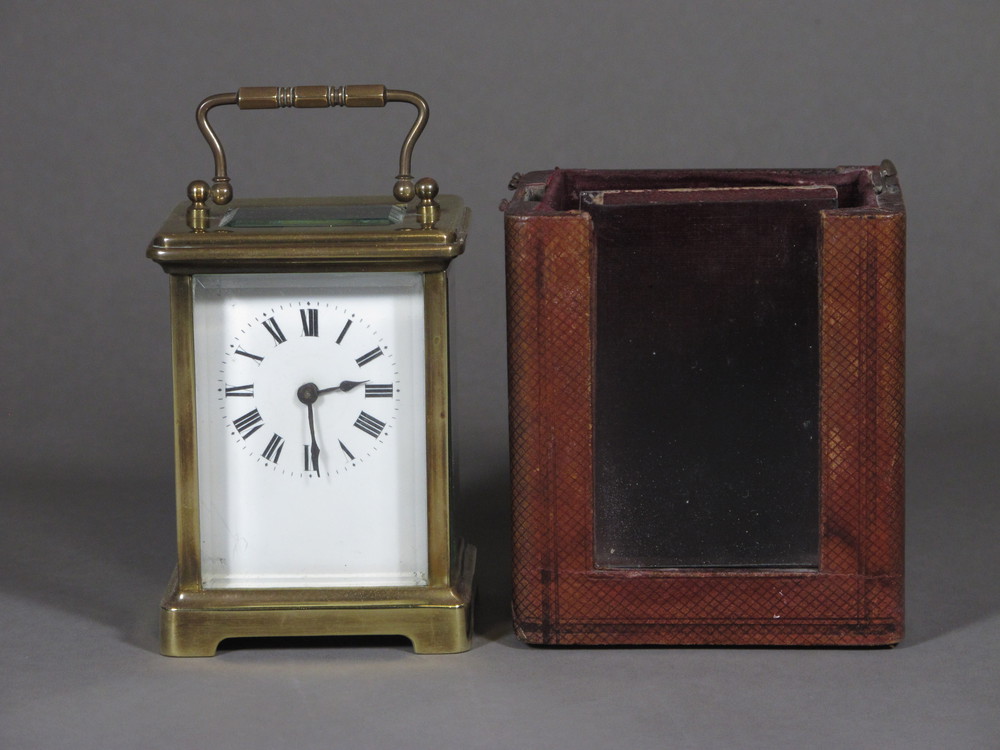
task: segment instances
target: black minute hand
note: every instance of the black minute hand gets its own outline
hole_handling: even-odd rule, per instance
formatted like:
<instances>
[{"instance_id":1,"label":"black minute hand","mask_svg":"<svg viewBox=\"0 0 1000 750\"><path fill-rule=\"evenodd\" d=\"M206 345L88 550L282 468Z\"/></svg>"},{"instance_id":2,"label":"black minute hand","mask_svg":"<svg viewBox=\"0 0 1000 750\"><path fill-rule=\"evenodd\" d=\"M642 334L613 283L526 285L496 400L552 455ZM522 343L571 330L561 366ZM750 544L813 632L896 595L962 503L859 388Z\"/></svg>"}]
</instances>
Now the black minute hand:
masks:
<instances>
[{"instance_id":1,"label":"black minute hand","mask_svg":"<svg viewBox=\"0 0 1000 750\"><path fill-rule=\"evenodd\" d=\"M321 451L317 443L315 431L313 407L312 403L308 403L307 406L311 441L310 452L313 470L320 476L318 460Z\"/></svg>"},{"instance_id":2,"label":"black minute hand","mask_svg":"<svg viewBox=\"0 0 1000 750\"><path fill-rule=\"evenodd\" d=\"M311 443L309 447L312 469L320 476L320 471L318 461L320 450L316 437L313 405L317 399L319 392L314 384L308 383L299 388L297 392L297 397L299 401L307 406L307 412Z\"/></svg>"}]
</instances>

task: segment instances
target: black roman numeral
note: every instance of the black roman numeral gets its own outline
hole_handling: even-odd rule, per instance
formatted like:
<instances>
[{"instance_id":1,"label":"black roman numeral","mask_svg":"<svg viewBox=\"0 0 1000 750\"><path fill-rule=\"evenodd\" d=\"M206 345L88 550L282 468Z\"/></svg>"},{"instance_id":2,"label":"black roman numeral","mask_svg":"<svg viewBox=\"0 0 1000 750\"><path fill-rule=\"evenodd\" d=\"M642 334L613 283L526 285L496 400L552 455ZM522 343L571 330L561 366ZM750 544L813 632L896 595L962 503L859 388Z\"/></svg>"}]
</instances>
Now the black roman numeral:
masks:
<instances>
[{"instance_id":1,"label":"black roman numeral","mask_svg":"<svg viewBox=\"0 0 1000 750\"><path fill-rule=\"evenodd\" d=\"M337 345L341 344L341 343L352 324L352 320L348 319L336 340Z\"/></svg>"},{"instance_id":2,"label":"black roman numeral","mask_svg":"<svg viewBox=\"0 0 1000 750\"><path fill-rule=\"evenodd\" d=\"M262 454L265 459L274 463L278 463L284 443L284 439L277 434L273 434Z\"/></svg>"},{"instance_id":3,"label":"black roman numeral","mask_svg":"<svg viewBox=\"0 0 1000 750\"><path fill-rule=\"evenodd\" d=\"M365 398L382 397L392 397L393 393L393 384L371 384L365 383Z\"/></svg>"},{"instance_id":4,"label":"black roman numeral","mask_svg":"<svg viewBox=\"0 0 1000 750\"><path fill-rule=\"evenodd\" d=\"M363 366L374 360L383 354L382 350L378 346L376 348L356 359L356 361L359 366Z\"/></svg>"},{"instance_id":5,"label":"black roman numeral","mask_svg":"<svg viewBox=\"0 0 1000 750\"><path fill-rule=\"evenodd\" d=\"M355 457L342 441L338 441L339 445L343 452L345 453L349 460L354 460Z\"/></svg>"},{"instance_id":6,"label":"black roman numeral","mask_svg":"<svg viewBox=\"0 0 1000 750\"><path fill-rule=\"evenodd\" d=\"M268 332L275 340L277 344L281 344L287 340L274 318L272 317L263 322L263 325Z\"/></svg>"},{"instance_id":7,"label":"black roman numeral","mask_svg":"<svg viewBox=\"0 0 1000 750\"><path fill-rule=\"evenodd\" d=\"M354 424L354 426L373 437L377 438L385 427L385 423L372 416L366 412L362 411Z\"/></svg>"},{"instance_id":8,"label":"black roman numeral","mask_svg":"<svg viewBox=\"0 0 1000 750\"><path fill-rule=\"evenodd\" d=\"M304 335L314 337L318 336L318 309L309 308L300 310L301 321Z\"/></svg>"},{"instance_id":9,"label":"black roman numeral","mask_svg":"<svg viewBox=\"0 0 1000 750\"><path fill-rule=\"evenodd\" d=\"M260 356L247 352L241 348L236 350L236 354L242 356L246 357L257 362L257 363L262 362L264 358Z\"/></svg>"},{"instance_id":10,"label":"black roman numeral","mask_svg":"<svg viewBox=\"0 0 1000 750\"><path fill-rule=\"evenodd\" d=\"M254 384L246 384L248 385L230 386L226 386L225 391L226 397L252 397L254 392Z\"/></svg>"},{"instance_id":11,"label":"black roman numeral","mask_svg":"<svg viewBox=\"0 0 1000 750\"><path fill-rule=\"evenodd\" d=\"M304 444L304 471L309 472L314 471L320 476L320 470L318 461L320 453L318 447L314 455L312 448L309 444Z\"/></svg>"},{"instance_id":12,"label":"black roman numeral","mask_svg":"<svg viewBox=\"0 0 1000 750\"><path fill-rule=\"evenodd\" d=\"M244 440L248 438L261 428L263 421L257 409L255 409L234 420L234 425Z\"/></svg>"}]
</instances>

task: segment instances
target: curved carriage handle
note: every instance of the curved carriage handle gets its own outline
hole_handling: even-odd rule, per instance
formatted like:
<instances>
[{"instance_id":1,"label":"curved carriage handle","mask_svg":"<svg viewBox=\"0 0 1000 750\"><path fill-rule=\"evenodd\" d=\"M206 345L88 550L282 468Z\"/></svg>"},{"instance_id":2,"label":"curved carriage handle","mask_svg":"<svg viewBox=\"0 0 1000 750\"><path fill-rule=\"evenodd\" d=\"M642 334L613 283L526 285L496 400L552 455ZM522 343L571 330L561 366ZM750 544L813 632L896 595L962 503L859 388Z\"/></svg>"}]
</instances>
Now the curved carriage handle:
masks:
<instances>
[{"instance_id":1,"label":"curved carriage handle","mask_svg":"<svg viewBox=\"0 0 1000 750\"><path fill-rule=\"evenodd\" d=\"M208 112L216 106L236 104L240 109L317 108L340 106L349 107L383 107L389 102L402 102L411 104L417 108L417 117L404 139L400 154L399 171L393 189L393 196L401 203L408 203L415 195L414 181L410 170L412 151L429 118L429 108L425 99L414 92L388 89L382 85L351 85L342 87L312 86L282 87L243 87L232 93L215 94L204 99L197 108L196 118L198 126L213 152L215 164L215 177L211 186L197 179L188 186L188 194L195 205L202 205L209 196L218 205L228 204L233 196L224 150L214 130L208 121Z\"/></svg>"}]
</instances>

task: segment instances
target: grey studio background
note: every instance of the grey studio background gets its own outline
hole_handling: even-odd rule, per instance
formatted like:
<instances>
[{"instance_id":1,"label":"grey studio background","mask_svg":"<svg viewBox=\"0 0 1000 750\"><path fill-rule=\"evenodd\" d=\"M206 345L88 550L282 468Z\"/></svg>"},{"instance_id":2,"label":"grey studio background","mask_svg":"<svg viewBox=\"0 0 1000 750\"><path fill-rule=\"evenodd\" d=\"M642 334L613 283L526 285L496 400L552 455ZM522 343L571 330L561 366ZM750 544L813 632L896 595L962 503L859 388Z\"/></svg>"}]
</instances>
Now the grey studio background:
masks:
<instances>
[{"instance_id":1,"label":"grey studio background","mask_svg":"<svg viewBox=\"0 0 1000 750\"><path fill-rule=\"evenodd\" d=\"M0 748L450 748L979 748L1000 747L1000 586L997 582L1000 271L995 183L999 6L995 3L459 2L6 3L0 9L2 192L0 303ZM534 649L521 645L510 632L503 236L498 206L512 172L553 167L803 167L877 163L888 156L897 164L908 210L908 637L893 650L681 649ZM464 198L474 212L468 251L456 264L454 407L463 486L458 528L479 546L480 621L472 652L455 656L417 656L399 639L342 639L233 643L213 659L177 660L158 655L158 602L175 561L166 275L143 256L148 242L191 179L211 177L211 154L193 124L200 98L245 85L316 84L380 83L418 91L431 102L432 119L414 154L414 170ZM226 149L240 196L387 193L411 107L380 109L218 113L212 116Z\"/></svg>"}]
</instances>

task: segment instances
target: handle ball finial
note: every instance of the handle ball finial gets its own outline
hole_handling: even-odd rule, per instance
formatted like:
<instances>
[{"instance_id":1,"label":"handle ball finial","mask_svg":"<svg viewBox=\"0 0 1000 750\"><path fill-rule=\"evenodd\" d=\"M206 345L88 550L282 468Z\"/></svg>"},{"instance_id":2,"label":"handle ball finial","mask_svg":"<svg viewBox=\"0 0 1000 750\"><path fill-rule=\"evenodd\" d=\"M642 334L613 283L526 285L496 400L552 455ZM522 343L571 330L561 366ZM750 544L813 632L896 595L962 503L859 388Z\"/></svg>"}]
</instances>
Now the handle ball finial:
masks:
<instances>
[{"instance_id":1,"label":"handle ball finial","mask_svg":"<svg viewBox=\"0 0 1000 750\"><path fill-rule=\"evenodd\" d=\"M439 187L437 182L432 178L426 177L418 180L414 188L417 196L424 203L432 202L439 192Z\"/></svg>"},{"instance_id":2,"label":"handle ball finial","mask_svg":"<svg viewBox=\"0 0 1000 750\"><path fill-rule=\"evenodd\" d=\"M209 184L203 180L193 180L188 186L187 191L187 195L190 201L195 204L203 205L209 196L211 188Z\"/></svg>"},{"instance_id":3,"label":"handle ball finial","mask_svg":"<svg viewBox=\"0 0 1000 750\"><path fill-rule=\"evenodd\" d=\"M396 200L401 203L409 203L414 197L415 193L412 178L407 176L398 177L393 187L393 194Z\"/></svg>"},{"instance_id":4,"label":"handle ball finial","mask_svg":"<svg viewBox=\"0 0 1000 750\"><path fill-rule=\"evenodd\" d=\"M211 191L213 202L217 205L226 205L232 200L233 194L232 185L228 182L216 182L211 186Z\"/></svg>"}]
</instances>

